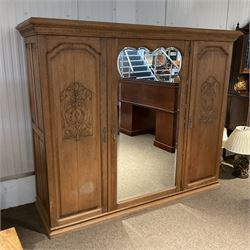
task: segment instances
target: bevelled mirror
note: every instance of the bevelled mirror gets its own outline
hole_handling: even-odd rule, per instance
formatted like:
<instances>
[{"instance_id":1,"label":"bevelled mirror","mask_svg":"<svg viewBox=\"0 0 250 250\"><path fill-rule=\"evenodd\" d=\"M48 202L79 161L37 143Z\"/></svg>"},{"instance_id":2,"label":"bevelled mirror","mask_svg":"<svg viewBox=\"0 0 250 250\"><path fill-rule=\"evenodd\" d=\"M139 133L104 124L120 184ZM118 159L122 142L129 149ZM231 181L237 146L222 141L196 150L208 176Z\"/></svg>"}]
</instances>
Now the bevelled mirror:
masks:
<instances>
[{"instance_id":1,"label":"bevelled mirror","mask_svg":"<svg viewBox=\"0 0 250 250\"><path fill-rule=\"evenodd\" d=\"M125 47L120 52L117 59L117 66L120 76L118 87L119 96L117 106L119 130L118 132L117 149L117 199L118 203L163 191L175 186L176 164L177 124L178 108L179 84L181 80L179 75L182 65L182 56L179 50L173 47L164 48L160 47L152 51L144 47L137 48L129 47Z\"/></svg>"},{"instance_id":2,"label":"bevelled mirror","mask_svg":"<svg viewBox=\"0 0 250 250\"><path fill-rule=\"evenodd\" d=\"M179 50L173 47L166 48L158 48L152 52L148 49L143 47L138 49L129 47L123 49L118 56L117 65L121 78L127 78L141 80L148 80L166 82L174 82L178 83L180 81L179 74L181 67L182 62L182 58L181 54Z\"/></svg>"}]
</instances>

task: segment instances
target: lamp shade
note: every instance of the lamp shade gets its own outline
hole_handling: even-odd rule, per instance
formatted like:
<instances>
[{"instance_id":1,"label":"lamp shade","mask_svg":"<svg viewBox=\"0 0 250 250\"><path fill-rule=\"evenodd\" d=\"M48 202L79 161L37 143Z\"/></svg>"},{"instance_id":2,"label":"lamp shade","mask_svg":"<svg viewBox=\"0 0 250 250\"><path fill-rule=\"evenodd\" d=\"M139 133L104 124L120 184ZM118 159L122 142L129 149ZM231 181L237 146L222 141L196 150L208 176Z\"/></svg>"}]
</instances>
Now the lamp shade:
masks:
<instances>
[{"instance_id":1,"label":"lamp shade","mask_svg":"<svg viewBox=\"0 0 250 250\"><path fill-rule=\"evenodd\" d=\"M250 155L250 127L244 126L237 126L230 136L229 137L227 141L225 142L224 147L228 150L235 153L245 155Z\"/></svg>"},{"instance_id":2,"label":"lamp shade","mask_svg":"<svg viewBox=\"0 0 250 250\"><path fill-rule=\"evenodd\" d=\"M222 147L223 149L224 147L224 145L228 138L227 134L227 130L228 129L224 128L223 133Z\"/></svg>"}]
</instances>

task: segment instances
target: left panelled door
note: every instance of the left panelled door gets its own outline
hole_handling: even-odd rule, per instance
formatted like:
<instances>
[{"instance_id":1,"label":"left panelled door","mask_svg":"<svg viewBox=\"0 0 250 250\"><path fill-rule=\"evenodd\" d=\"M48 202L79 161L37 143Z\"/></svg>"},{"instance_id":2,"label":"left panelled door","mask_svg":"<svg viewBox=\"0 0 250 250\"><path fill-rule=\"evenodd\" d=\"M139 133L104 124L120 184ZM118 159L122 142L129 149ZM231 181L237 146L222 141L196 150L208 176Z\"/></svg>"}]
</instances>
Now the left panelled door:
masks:
<instances>
[{"instance_id":1,"label":"left panelled door","mask_svg":"<svg viewBox=\"0 0 250 250\"><path fill-rule=\"evenodd\" d=\"M56 194L53 202L53 214L57 216L51 220L56 222L56 226L77 222L96 216L107 210L105 175L106 176L105 150L106 134L102 133L106 130L106 122L104 106L105 106L105 93L103 93L105 82L105 74L101 67L104 55L100 52L105 50L102 46L100 39L94 38L82 39L82 42L63 39L53 39L48 43L51 48L46 55L47 63L47 74L49 95L50 123L52 151L52 158L50 162L53 169L53 178Z\"/></svg>"}]
</instances>

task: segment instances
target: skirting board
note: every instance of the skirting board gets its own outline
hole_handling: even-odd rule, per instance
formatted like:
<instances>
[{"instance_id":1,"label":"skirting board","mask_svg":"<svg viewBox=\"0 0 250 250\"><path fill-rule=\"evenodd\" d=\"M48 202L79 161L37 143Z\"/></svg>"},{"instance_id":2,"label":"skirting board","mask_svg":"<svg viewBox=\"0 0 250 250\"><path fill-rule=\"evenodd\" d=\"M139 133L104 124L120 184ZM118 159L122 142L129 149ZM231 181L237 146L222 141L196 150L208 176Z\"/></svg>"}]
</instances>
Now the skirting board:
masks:
<instances>
[{"instance_id":1,"label":"skirting board","mask_svg":"<svg viewBox=\"0 0 250 250\"><path fill-rule=\"evenodd\" d=\"M36 190L35 179L35 175L30 175L32 176L27 176L22 178L14 179L0 182L0 209L6 209L12 207L14 207L34 202L36 199Z\"/></svg>"}]
</instances>

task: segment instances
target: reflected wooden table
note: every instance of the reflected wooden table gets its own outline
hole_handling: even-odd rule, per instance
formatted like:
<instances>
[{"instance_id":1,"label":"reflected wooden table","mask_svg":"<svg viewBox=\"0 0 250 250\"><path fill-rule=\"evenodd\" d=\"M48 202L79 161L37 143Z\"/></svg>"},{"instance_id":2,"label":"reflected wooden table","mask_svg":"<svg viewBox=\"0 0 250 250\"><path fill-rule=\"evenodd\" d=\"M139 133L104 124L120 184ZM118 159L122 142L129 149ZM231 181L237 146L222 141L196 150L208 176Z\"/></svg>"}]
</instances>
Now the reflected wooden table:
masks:
<instances>
[{"instance_id":1,"label":"reflected wooden table","mask_svg":"<svg viewBox=\"0 0 250 250\"><path fill-rule=\"evenodd\" d=\"M179 84L165 83L150 81L126 80L122 79L120 82L120 87L119 100L121 104L120 119L120 132L132 136L148 133L155 130L155 136L154 145L167 151L173 153L175 153L177 129L177 121L179 93Z\"/></svg>"}]
</instances>

